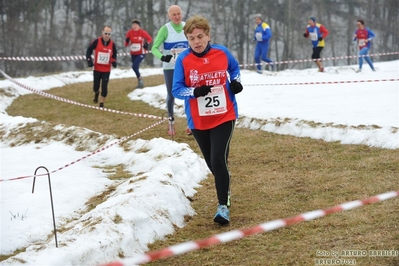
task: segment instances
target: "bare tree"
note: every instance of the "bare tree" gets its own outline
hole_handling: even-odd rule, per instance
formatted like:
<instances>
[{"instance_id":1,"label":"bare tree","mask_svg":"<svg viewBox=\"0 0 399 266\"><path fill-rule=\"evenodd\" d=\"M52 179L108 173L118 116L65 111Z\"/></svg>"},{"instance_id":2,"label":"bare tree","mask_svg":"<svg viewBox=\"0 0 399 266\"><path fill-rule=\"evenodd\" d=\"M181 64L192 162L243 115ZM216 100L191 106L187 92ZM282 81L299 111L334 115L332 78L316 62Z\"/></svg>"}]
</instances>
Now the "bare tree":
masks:
<instances>
[{"instance_id":1,"label":"bare tree","mask_svg":"<svg viewBox=\"0 0 399 266\"><path fill-rule=\"evenodd\" d=\"M125 33L130 27L131 18L141 19L143 28L154 38L160 27L168 21L167 8L174 3L183 7L184 20L195 14L201 14L208 18L212 27L212 42L225 45L242 64L253 63L254 44L251 40L253 35L253 14L260 13L271 28L273 35L269 49L269 57L275 61L280 61L309 58L311 53L310 41L302 37L307 24L307 18L311 15L315 15L318 21L327 27L330 33L323 51L323 57L350 55L357 55L357 45L352 41L356 19L363 18L376 34L373 44L372 52L379 53L397 51L399 47L399 32L397 28L399 21L399 1L395 0L297 0L204 0L200 1L186 0L166 0L160 1L145 0L0 0L0 31L2 35L0 46L0 54L4 56L35 56L82 55L91 41L99 36L104 24L110 24L113 29L112 37L119 51L127 51L123 46ZM84 61L52 62L20 62L0 60L1 67L14 76L18 76L50 71L81 69L87 66ZM278 65L279 69L311 67L312 63L294 63ZM337 65L352 64L356 62L356 58L325 63ZM151 54L147 54L145 64L153 65L154 60ZM381 60L398 59L398 55L381 57ZM129 62L129 57L117 59L121 62Z\"/></svg>"}]
</instances>

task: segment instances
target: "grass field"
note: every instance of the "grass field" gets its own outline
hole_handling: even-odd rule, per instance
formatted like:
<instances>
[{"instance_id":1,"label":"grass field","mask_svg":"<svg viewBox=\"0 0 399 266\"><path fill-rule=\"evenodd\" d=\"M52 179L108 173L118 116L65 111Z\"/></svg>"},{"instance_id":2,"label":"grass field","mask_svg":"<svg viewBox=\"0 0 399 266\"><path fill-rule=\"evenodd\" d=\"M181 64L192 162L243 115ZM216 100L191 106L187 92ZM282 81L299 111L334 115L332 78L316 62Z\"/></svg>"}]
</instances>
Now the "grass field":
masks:
<instances>
[{"instance_id":1,"label":"grass field","mask_svg":"<svg viewBox=\"0 0 399 266\"><path fill-rule=\"evenodd\" d=\"M227 227L214 224L212 219L216 208L216 194L212 175L204 182L191 202L198 215L187 217L187 225L166 238L158 240L150 246L151 250L161 249L173 244L206 238L230 230L247 228L272 220L294 216L304 212L325 208L349 201L367 198L371 196L393 190L398 190L399 154L397 150L378 149L360 145L344 145L306 138L299 138L240 128L236 128L231 145L229 164L232 175L231 189L232 193L231 222ZM333 258L332 252L341 254L347 250L369 251L378 250L399 250L399 200L397 198L299 224L220 245L210 247L178 256L153 262L149 265L317 265L316 259ZM153 124L153 120L92 110L31 94L20 97L6 110L9 115L32 117L52 123L83 127L106 134L124 137ZM106 103L107 108L130 112L150 114L161 116L165 113L142 102L128 100L127 94L136 86L136 79L110 80L110 91ZM93 95L91 83L79 83L49 90L48 93L86 104L92 104ZM387 256L350 256L336 258L356 260L356 265L399 265L399 257ZM185 135L185 118L176 118L177 132L174 141L188 143L195 152L200 152L192 136ZM166 123L140 134L138 138L147 139L158 137L170 138L166 132ZM152 76L143 78L147 86L163 84L163 76ZM28 137L26 141L50 135L52 130ZM18 134L29 136L29 129L22 129Z\"/></svg>"}]
</instances>

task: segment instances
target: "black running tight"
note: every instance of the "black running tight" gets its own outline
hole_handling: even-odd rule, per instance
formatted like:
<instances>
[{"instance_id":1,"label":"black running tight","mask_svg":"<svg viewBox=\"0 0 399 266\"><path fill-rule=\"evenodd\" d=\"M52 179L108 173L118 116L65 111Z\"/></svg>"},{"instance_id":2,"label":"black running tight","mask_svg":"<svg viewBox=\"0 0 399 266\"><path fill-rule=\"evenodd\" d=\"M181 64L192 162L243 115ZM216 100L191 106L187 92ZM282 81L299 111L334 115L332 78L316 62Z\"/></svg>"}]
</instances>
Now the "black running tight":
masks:
<instances>
[{"instance_id":1,"label":"black running tight","mask_svg":"<svg viewBox=\"0 0 399 266\"><path fill-rule=\"evenodd\" d=\"M219 204L224 205L230 205L229 201L230 187L230 175L228 167L228 158L230 141L233 134L235 124L235 120L224 123L214 128L207 130L199 130L193 129L192 132L201 150L205 160L215 179L215 183Z\"/></svg>"},{"instance_id":2,"label":"black running tight","mask_svg":"<svg viewBox=\"0 0 399 266\"><path fill-rule=\"evenodd\" d=\"M93 81L94 79L93 86L93 90L95 93L99 92L100 84L101 81L101 96L105 98L107 96L108 92L108 83L110 75L110 72L105 72L93 71Z\"/></svg>"}]
</instances>

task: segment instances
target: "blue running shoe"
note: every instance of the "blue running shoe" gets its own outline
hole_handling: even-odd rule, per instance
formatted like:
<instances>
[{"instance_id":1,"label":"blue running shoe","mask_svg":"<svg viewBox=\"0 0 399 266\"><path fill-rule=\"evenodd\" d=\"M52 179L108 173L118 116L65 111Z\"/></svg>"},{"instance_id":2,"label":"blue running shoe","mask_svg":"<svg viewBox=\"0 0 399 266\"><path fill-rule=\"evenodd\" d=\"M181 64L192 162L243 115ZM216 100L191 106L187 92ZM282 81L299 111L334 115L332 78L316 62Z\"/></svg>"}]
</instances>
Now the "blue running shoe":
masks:
<instances>
[{"instance_id":1,"label":"blue running shoe","mask_svg":"<svg viewBox=\"0 0 399 266\"><path fill-rule=\"evenodd\" d=\"M270 63L270 68L271 72L274 72L275 68L275 67L274 63Z\"/></svg>"},{"instance_id":2,"label":"blue running shoe","mask_svg":"<svg viewBox=\"0 0 399 266\"><path fill-rule=\"evenodd\" d=\"M225 224L229 223L229 210L227 206L225 205L218 205L217 211L214 217L214 222L221 224Z\"/></svg>"}]
</instances>

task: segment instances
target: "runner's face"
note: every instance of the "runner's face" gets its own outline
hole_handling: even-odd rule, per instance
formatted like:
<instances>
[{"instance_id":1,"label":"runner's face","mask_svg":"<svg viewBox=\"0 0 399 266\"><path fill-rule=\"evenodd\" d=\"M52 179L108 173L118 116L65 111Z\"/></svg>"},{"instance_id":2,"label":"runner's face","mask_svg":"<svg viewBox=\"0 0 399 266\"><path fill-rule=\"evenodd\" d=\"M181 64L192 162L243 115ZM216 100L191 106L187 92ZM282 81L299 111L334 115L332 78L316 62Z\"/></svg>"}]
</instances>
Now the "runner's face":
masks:
<instances>
[{"instance_id":1,"label":"runner's face","mask_svg":"<svg viewBox=\"0 0 399 266\"><path fill-rule=\"evenodd\" d=\"M210 40L210 36L209 35L205 33L204 29L195 28L192 32L187 34L187 38L191 49L197 53L202 53L205 49Z\"/></svg>"},{"instance_id":2,"label":"runner's face","mask_svg":"<svg viewBox=\"0 0 399 266\"><path fill-rule=\"evenodd\" d=\"M137 23L133 23L132 25L132 29L135 31L139 30L140 28L140 27Z\"/></svg>"},{"instance_id":3,"label":"runner's face","mask_svg":"<svg viewBox=\"0 0 399 266\"><path fill-rule=\"evenodd\" d=\"M103 31L102 32L102 36L105 42L106 40L106 42L109 41L111 36L112 30L110 27L105 27Z\"/></svg>"},{"instance_id":4,"label":"runner's face","mask_svg":"<svg viewBox=\"0 0 399 266\"><path fill-rule=\"evenodd\" d=\"M359 22L356 23L356 24L359 29L363 29L364 26Z\"/></svg>"},{"instance_id":5,"label":"runner's face","mask_svg":"<svg viewBox=\"0 0 399 266\"><path fill-rule=\"evenodd\" d=\"M168 15L170 20L176 25L179 25L182 21L182 12L180 8L178 7L172 7L169 11Z\"/></svg>"}]
</instances>

